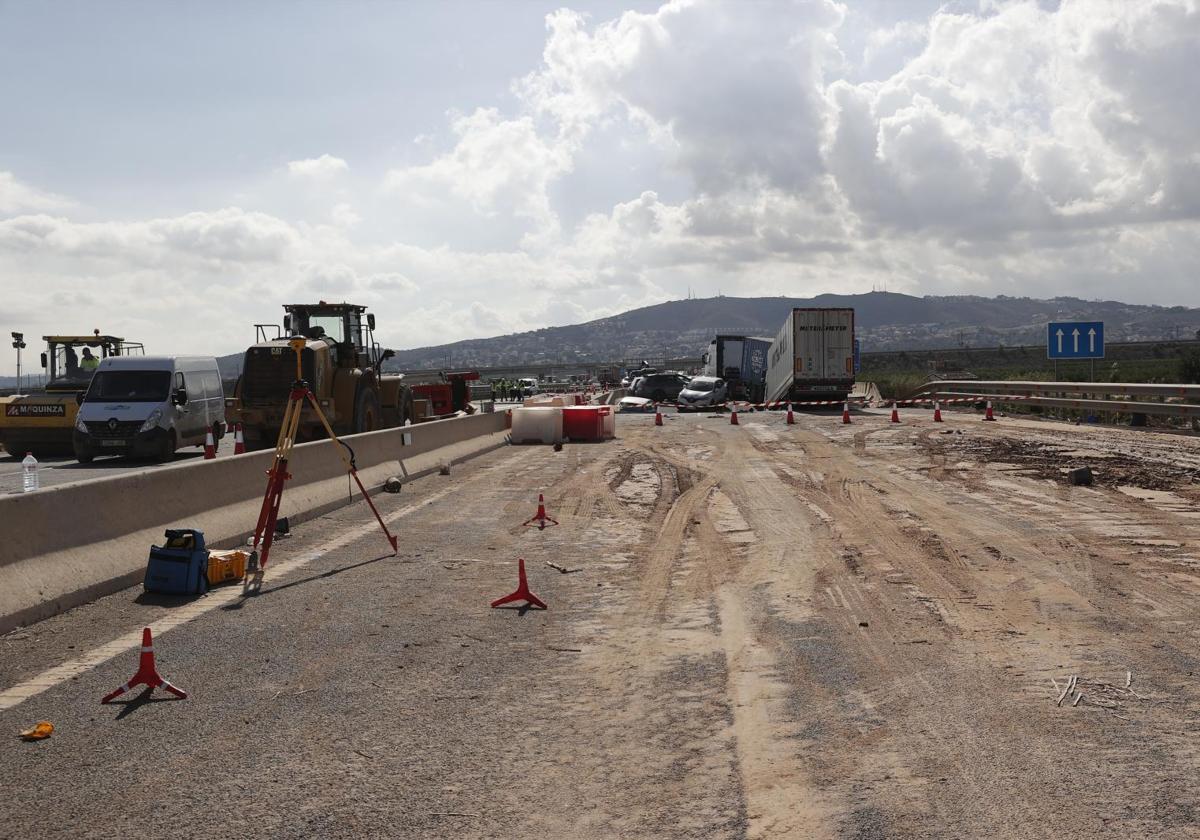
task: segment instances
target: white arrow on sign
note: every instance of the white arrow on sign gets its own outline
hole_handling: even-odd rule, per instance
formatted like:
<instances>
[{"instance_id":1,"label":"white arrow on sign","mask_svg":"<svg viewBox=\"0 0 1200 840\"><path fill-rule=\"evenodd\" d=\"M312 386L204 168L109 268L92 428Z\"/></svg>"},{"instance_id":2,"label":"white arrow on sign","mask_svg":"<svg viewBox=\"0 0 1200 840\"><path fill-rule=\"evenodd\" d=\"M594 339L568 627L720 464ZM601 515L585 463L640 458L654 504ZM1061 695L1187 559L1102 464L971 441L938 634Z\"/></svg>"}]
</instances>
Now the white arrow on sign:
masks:
<instances>
[{"instance_id":1,"label":"white arrow on sign","mask_svg":"<svg viewBox=\"0 0 1200 840\"><path fill-rule=\"evenodd\" d=\"M1060 328L1057 332L1058 344L1058 348L1057 352L1061 354L1063 349L1062 345L1063 341L1064 331Z\"/></svg>"},{"instance_id":2,"label":"white arrow on sign","mask_svg":"<svg viewBox=\"0 0 1200 840\"><path fill-rule=\"evenodd\" d=\"M1074 345L1073 352L1078 354L1079 348L1079 338L1080 332L1077 328L1073 330L1072 334L1074 338Z\"/></svg>"},{"instance_id":3,"label":"white arrow on sign","mask_svg":"<svg viewBox=\"0 0 1200 840\"><path fill-rule=\"evenodd\" d=\"M1090 328L1088 333L1089 337L1089 352L1094 353L1095 349L1095 339L1096 331L1094 328Z\"/></svg>"}]
</instances>

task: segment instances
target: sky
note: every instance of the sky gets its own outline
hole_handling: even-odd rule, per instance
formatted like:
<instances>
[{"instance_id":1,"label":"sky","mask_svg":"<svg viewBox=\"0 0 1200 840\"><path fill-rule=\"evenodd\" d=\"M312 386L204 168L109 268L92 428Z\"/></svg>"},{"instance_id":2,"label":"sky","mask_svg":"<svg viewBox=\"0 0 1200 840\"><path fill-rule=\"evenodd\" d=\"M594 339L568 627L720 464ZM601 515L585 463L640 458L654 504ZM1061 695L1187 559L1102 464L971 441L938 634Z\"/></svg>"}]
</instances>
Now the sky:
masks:
<instances>
[{"instance_id":1,"label":"sky","mask_svg":"<svg viewBox=\"0 0 1200 840\"><path fill-rule=\"evenodd\" d=\"M42 334L99 330L140 340L155 354L227 354L253 343L255 323L280 323L283 303L338 299L363 303L377 314L381 343L399 349L572 323L685 296L850 293L878 289L915 294L1061 295L1200 307L1200 0L785 0L329 2L0 2L0 329ZM15 372L10 350L0 355L0 375Z\"/></svg>"}]
</instances>

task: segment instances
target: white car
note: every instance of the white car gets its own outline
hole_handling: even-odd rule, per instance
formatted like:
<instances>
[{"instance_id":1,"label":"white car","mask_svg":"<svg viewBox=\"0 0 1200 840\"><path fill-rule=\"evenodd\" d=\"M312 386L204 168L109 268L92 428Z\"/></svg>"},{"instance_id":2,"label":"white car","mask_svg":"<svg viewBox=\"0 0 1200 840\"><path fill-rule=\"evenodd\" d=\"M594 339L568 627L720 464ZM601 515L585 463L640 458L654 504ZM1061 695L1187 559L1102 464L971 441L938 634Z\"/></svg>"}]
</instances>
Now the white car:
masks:
<instances>
[{"instance_id":1,"label":"white car","mask_svg":"<svg viewBox=\"0 0 1200 840\"><path fill-rule=\"evenodd\" d=\"M695 409L715 407L726 403L728 398L727 387L725 380L710 376L697 376L692 378L678 396L677 401L680 410L691 408Z\"/></svg>"}]
</instances>

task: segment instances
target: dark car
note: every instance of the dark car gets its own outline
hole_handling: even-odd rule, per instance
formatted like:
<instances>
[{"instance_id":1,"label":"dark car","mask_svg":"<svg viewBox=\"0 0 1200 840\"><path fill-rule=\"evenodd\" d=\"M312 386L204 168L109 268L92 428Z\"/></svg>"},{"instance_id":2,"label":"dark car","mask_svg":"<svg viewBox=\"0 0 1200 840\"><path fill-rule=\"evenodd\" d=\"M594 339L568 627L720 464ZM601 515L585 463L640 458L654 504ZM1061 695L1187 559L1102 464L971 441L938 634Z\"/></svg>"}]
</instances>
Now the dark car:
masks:
<instances>
[{"instance_id":1,"label":"dark car","mask_svg":"<svg viewBox=\"0 0 1200 840\"><path fill-rule=\"evenodd\" d=\"M660 402L676 400L680 391L688 384L689 377L676 373L654 373L642 377L636 384L632 391L633 396L645 398Z\"/></svg>"}]
</instances>

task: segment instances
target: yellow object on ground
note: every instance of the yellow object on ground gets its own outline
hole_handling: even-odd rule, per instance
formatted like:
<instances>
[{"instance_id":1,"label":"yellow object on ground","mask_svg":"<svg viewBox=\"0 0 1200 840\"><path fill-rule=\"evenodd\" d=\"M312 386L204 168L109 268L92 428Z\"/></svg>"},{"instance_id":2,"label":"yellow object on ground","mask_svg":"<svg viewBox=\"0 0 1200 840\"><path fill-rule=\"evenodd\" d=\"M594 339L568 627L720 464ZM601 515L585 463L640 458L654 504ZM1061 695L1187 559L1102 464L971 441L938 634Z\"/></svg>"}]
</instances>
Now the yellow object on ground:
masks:
<instances>
[{"instance_id":1,"label":"yellow object on ground","mask_svg":"<svg viewBox=\"0 0 1200 840\"><path fill-rule=\"evenodd\" d=\"M40 721L31 728L19 733L19 737L28 741L41 740L49 737L54 729L53 724L48 721Z\"/></svg>"},{"instance_id":2,"label":"yellow object on ground","mask_svg":"<svg viewBox=\"0 0 1200 840\"><path fill-rule=\"evenodd\" d=\"M207 578L211 587L223 583L243 580L248 557L247 553L241 550L215 551L210 550L207 571Z\"/></svg>"}]
</instances>

